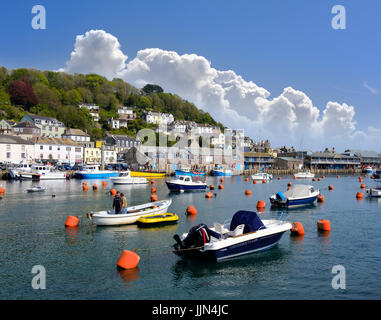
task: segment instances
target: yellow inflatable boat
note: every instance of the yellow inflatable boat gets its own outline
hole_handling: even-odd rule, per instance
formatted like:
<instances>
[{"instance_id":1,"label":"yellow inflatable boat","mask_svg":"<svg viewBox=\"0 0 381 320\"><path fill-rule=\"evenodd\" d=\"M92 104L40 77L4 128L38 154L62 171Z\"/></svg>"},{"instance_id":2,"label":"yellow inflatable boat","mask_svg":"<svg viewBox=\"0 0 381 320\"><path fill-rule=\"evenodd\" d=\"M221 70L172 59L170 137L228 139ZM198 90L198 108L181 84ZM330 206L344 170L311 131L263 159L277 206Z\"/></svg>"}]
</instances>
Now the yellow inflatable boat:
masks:
<instances>
[{"instance_id":1,"label":"yellow inflatable boat","mask_svg":"<svg viewBox=\"0 0 381 320\"><path fill-rule=\"evenodd\" d=\"M160 213L156 214L153 214L149 215L141 216L137 221L138 226L143 227L148 227L155 226L163 224L166 224L177 223L177 222L179 218L176 214L172 213Z\"/></svg>"}]
</instances>

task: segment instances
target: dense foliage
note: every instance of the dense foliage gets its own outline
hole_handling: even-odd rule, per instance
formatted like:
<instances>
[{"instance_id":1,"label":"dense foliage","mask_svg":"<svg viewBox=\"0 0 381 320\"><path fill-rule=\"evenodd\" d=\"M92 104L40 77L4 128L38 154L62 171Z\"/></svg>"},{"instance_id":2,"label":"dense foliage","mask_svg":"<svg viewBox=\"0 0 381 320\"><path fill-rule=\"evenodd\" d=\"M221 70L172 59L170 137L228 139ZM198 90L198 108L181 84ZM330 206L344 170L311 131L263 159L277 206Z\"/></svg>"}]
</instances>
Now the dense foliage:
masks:
<instances>
[{"instance_id":1,"label":"dense foliage","mask_svg":"<svg viewBox=\"0 0 381 320\"><path fill-rule=\"evenodd\" d=\"M101 139L105 131L135 136L138 131L143 128L155 128L155 125L149 125L140 118L143 112L149 111L173 113L175 120L190 120L200 123L217 125L223 129L223 125L215 121L209 114L198 109L194 104L184 100L178 96L170 93L165 93L159 85L148 84L141 91L120 79L116 78L110 81L103 77L96 74L66 74L66 73L23 68L8 70L4 67L0 67L0 119L19 121L26 112L56 118L68 127L86 130L91 135L92 139ZM107 120L112 117L118 118L117 110L120 105L133 107L137 116L136 120L129 121L128 127L117 130L111 130ZM100 106L100 119L99 123L94 122L87 109L78 108L78 103L93 103Z\"/></svg>"}]
</instances>

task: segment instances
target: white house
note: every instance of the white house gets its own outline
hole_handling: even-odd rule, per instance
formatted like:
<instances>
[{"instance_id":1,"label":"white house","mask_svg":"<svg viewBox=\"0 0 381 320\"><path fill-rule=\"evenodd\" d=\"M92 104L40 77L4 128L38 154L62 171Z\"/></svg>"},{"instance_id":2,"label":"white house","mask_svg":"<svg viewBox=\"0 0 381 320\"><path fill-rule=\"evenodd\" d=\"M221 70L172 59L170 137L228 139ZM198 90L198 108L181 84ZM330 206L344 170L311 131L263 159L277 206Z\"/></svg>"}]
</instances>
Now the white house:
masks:
<instances>
[{"instance_id":1,"label":"white house","mask_svg":"<svg viewBox=\"0 0 381 320\"><path fill-rule=\"evenodd\" d=\"M83 162L83 146L76 142L70 139L54 138L42 138L35 138L35 142L34 146L35 150L35 159L37 160L54 161L73 164Z\"/></svg>"},{"instance_id":2,"label":"white house","mask_svg":"<svg viewBox=\"0 0 381 320\"><path fill-rule=\"evenodd\" d=\"M128 120L132 120L136 118L136 115L131 107L121 106L118 109L118 113L120 117Z\"/></svg>"},{"instance_id":3,"label":"white house","mask_svg":"<svg viewBox=\"0 0 381 320\"><path fill-rule=\"evenodd\" d=\"M35 157L35 150L33 141L27 140L17 136L5 135L0 135L0 162L20 163L22 161L33 161Z\"/></svg>"},{"instance_id":4,"label":"white house","mask_svg":"<svg viewBox=\"0 0 381 320\"><path fill-rule=\"evenodd\" d=\"M108 120L108 124L114 129L118 129L122 127L128 128L128 120L126 118L122 118L118 119L111 118Z\"/></svg>"},{"instance_id":5,"label":"white house","mask_svg":"<svg viewBox=\"0 0 381 320\"><path fill-rule=\"evenodd\" d=\"M90 115L92 116L94 121L98 122L99 120L99 106L94 104L88 104L80 103L78 106L81 108L85 108L89 110Z\"/></svg>"},{"instance_id":6,"label":"white house","mask_svg":"<svg viewBox=\"0 0 381 320\"><path fill-rule=\"evenodd\" d=\"M161 125L169 125L173 123L174 122L174 118L172 114L166 113L161 113L148 111L148 112L143 113L142 117L147 123Z\"/></svg>"},{"instance_id":7,"label":"white house","mask_svg":"<svg viewBox=\"0 0 381 320\"><path fill-rule=\"evenodd\" d=\"M22 122L27 121L32 123L41 129L41 136L46 137L51 137L60 138L64 132L66 128L64 124L56 119L54 118L47 117L30 114L25 114L21 120L19 121Z\"/></svg>"},{"instance_id":8,"label":"white house","mask_svg":"<svg viewBox=\"0 0 381 320\"><path fill-rule=\"evenodd\" d=\"M90 140L90 136L86 133L79 129L75 129L69 128L68 129L67 128L62 136L63 139L70 139L77 142L89 142Z\"/></svg>"},{"instance_id":9,"label":"white house","mask_svg":"<svg viewBox=\"0 0 381 320\"><path fill-rule=\"evenodd\" d=\"M225 135L223 133L219 133L221 134L216 135L211 138L211 144L216 148L224 148L225 142Z\"/></svg>"}]
</instances>

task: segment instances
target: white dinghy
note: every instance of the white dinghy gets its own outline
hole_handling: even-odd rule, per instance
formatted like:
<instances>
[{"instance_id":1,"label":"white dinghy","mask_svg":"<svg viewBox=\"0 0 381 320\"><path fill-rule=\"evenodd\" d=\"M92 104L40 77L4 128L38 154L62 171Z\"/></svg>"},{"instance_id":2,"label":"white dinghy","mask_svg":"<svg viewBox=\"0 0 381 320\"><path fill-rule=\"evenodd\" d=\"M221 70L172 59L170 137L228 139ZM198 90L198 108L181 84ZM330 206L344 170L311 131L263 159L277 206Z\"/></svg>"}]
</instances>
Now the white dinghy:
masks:
<instances>
[{"instance_id":1,"label":"white dinghy","mask_svg":"<svg viewBox=\"0 0 381 320\"><path fill-rule=\"evenodd\" d=\"M169 199L144 204L135 206L127 207L127 213L115 214L114 210L107 210L96 212L91 212L86 215L90 220L94 221L96 225L120 225L131 224L136 223L139 217L147 215L163 213L167 212L168 207L171 205L172 201L173 200Z\"/></svg>"}]
</instances>

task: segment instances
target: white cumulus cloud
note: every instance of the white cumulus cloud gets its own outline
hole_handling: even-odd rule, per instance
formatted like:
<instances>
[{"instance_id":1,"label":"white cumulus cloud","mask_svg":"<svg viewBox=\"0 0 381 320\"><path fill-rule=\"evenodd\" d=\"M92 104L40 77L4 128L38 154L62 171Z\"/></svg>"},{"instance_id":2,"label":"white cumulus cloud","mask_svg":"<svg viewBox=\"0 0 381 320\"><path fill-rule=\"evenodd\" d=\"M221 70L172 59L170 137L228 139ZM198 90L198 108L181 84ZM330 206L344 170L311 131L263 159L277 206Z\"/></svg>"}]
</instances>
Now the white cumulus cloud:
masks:
<instances>
[{"instance_id":1,"label":"white cumulus cloud","mask_svg":"<svg viewBox=\"0 0 381 320\"><path fill-rule=\"evenodd\" d=\"M92 30L83 35L77 36L74 49L64 71L71 73L78 72L88 73L95 72L110 78L120 77L139 88L148 83L157 84L163 87L165 91L175 93L187 100L193 102L200 108L208 112L217 120L232 128L245 130L245 134L255 139L270 139L275 146L288 145L299 147L303 141L303 148L318 150L327 147L335 146L337 150L352 147L352 142L357 143L359 137L367 137L370 142L369 147L374 147L381 141L381 136L376 128L368 128L368 132L356 131L355 108L345 103L333 102L329 101L322 111L314 105L310 98L303 92L287 86L279 96L272 97L270 92L251 81L246 80L232 70L218 70L212 67L211 62L204 57L196 54L185 54L181 55L174 51L169 51L157 48L149 48L138 51L137 55L126 64L127 56L121 51L119 42L116 37L101 30Z\"/></svg>"}]
</instances>

